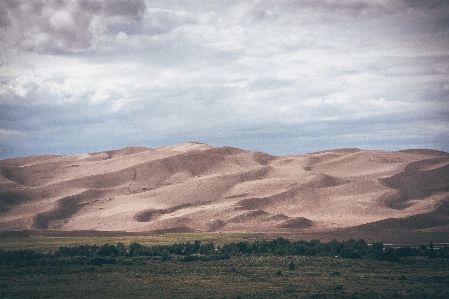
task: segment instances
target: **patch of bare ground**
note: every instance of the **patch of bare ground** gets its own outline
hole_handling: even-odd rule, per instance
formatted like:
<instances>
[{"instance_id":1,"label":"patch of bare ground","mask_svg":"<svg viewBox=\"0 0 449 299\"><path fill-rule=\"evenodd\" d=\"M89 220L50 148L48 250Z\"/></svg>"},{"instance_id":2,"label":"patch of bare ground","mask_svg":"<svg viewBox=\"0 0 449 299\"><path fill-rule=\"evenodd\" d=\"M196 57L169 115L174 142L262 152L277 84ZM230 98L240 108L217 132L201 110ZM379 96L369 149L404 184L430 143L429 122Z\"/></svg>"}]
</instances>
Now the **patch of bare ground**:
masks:
<instances>
[{"instance_id":1,"label":"patch of bare ground","mask_svg":"<svg viewBox=\"0 0 449 299\"><path fill-rule=\"evenodd\" d=\"M449 154L431 150L410 150L395 152L348 149L332 150L302 155L276 156L229 147L214 147L206 144L190 142L180 145L154 148L132 147L109 151L70 156L45 155L4 160L0 161L0 231L46 232L63 235L78 232L148 234L167 232L199 232L216 231L263 232L272 235L323 237L369 234L374 236L400 234L439 234L443 236L448 231L449 219L447 204L449 195Z\"/></svg>"}]
</instances>

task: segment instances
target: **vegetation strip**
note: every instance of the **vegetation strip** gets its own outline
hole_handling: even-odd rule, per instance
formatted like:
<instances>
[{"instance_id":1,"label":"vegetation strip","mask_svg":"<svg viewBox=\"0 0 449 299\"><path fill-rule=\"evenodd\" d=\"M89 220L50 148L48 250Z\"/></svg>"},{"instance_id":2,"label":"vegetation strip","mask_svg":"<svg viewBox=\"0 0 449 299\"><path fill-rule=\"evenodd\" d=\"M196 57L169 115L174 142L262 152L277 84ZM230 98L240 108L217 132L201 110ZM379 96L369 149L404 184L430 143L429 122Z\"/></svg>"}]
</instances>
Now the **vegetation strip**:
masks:
<instances>
[{"instance_id":1,"label":"vegetation strip","mask_svg":"<svg viewBox=\"0 0 449 299\"><path fill-rule=\"evenodd\" d=\"M110 240L121 240L115 245L93 245L92 241L105 241L107 238L85 238L86 244L74 244L69 242L81 242L76 238L47 238L50 242L62 241L60 246L54 250L43 252L26 249L0 250L0 298L224 298L419 298L449 298L449 276L447 270L449 266L448 247L437 247L433 243L417 248L404 247L390 248L381 243L367 244L363 239L322 243L318 240L306 241L292 241L281 238L269 241L257 240L249 241L241 236L231 241L231 234L221 240L208 241L211 235L201 241L186 242L184 237L169 244L156 243L144 245L126 238ZM159 241L169 242L174 235L164 236ZM148 239L132 239L148 242Z\"/></svg>"},{"instance_id":2,"label":"vegetation strip","mask_svg":"<svg viewBox=\"0 0 449 299\"><path fill-rule=\"evenodd\" d=\"M101 246L91 245L60 246L57 250L44 253L37 252L29 249L13 250L6 250L0 249L0 265L25 266L35 266L72 264L83 265L81 264L95 265L123 263L131 263L140 258L165 261L170 260L187 261L185 262L200 260L205 261L230 259L231 257L246 256L261 256L265 255L282 256L322 256L358 259L378 260L394 262L407 257L421 257L449 259L449 247L444 246L434 249L432 241L428 246L422 246L418 248L407 247L393 248L385 248L383 243L377 242L369 245L362 239L357 240L353 239L340 242L336 240L326 243L322 243L318 240L304 241L292 241L282 238L278 238L270 241L264 240L250 242L246 241L234 242L218 245L212 242L203 242L196 240L192 243L175 243L171 245L159 245L147 246L134 242L127 246L120 241L117 245L105 244Z\"/></svg>"}]
</instances>

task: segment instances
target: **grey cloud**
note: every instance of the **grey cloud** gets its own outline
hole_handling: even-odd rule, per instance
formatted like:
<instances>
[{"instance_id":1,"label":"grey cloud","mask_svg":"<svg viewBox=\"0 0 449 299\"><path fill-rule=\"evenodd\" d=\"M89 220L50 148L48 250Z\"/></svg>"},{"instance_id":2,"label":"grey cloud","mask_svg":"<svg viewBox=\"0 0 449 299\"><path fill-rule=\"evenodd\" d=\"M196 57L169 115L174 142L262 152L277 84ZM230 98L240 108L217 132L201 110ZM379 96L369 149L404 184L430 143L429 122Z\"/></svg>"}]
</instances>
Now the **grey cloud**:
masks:
<instances>
[{"instance_id":1,"label":"grey cloud","mask_svg":"<svg viewBox=\"0 0 449 299\"><path fill-rule=\"evenodd\" d=\"M447 31L444 1L421 5L417 2L397 1L330 1L318 0L254 1L210 2L146 1L146 5L141 1L36 1L0 1L0 44L4 61L9 59L4 51L18 51L23 61L0 65L0 158L37 153L78 153L133 145L154 146L176 144L189 140L200 141L216 145L228 145L280 154L308 152L339 147L354 147L384 149L422 147L449 150L447 129L449 84L447 78L449 64ZM35 53L24 53L24 48Z\"/></svg>"},{"instance_id":2,"label":"grey cloud","mask_svg":"<svg viewBox=\"0 0 449 299\"><path fill-rule=\"evenodd\" d=\"M150 9L146 18L146 29L149 34L160 34L169 32L178 27L182 25L189 24L196 24L197 22L194 17L187 13L179 12L168 10L154 9Z\"/></svg>"},{"instance_id":3,"label":"grey cloud","mask_svg":"<svg viewBox=\"0 0 449 299\"><path fill-rule=\"evenodd\" d=\"M286 87L291 85L295 82L294 81L288 80L278 80L268 77L264 77L266 78L261 78L257 79L254 81L250 82L249 86L248 87L250 91L256 91L269 89L274 90L279 88Z\"/></svg>"},{"instance_id":4,"label":"grey cloud","mask_svg":"<svg viewBox=\"0 0 449 299\"><path fill-rule=\"evenodd\" d=\"M131 0L127 1L117 0L78 0L79 6L81 10L94 15L121 16L130 19L138 20L142 19L146 11L146 6L144 1L138 0Z\"/></svg>"},{"instance_id":5,"label":"grey cloud","mask_svg":"<svg viewBox=\"0 0 449 299\"><path fill-rule=\"evenodd\" d=\"M302 17L308 19L312 19L330 22L345 20L348 18L368 18L379 17L383 15L402 14L412 9L415 14L429 18L433 18L432 23L439 23L444 26L448 24L449 6L449 2L444 0L407 0L389 1L357 0L359 1L347 0L336 1L328 0L291 0L285 1L263 0L255 3L249 11L249 15L255 19L265 19L275 17L281 17L286 14L296 14L302 12L306 12Z\"/></svg>"},{"instance_id":6,"label":"grey cloud","mask_svg":"<svg viewBox=\"0 0 449 299\"><path fill-rule=\"evenodd\" d=\"M382 14L391 12L388 8L388 6L382 4L375 1L332 1L320 0L316 1L312 0L300 0L295 2L295 4L300 6L303 5L325 10L344 14L352 16L377 16Z\"/></svg>"},{"instance_id":7,"label":"grey cloud","mask_svg":"<svg viewBox=\"0 0 449 299\"><path fill-rule=\"evenodd\" d=\"M386 14L391 14L396 10L395 6L388 2L363 0L359 1L350 1L346 0L342 1L316 0L294 0L284 1L265 0L256 3L251 11L251 15L257 19L263 19L275 16L280 17L285 14L289 14L308 11L303 17L310 18L316 18L328 21L337 20L348 17L352 18L357 17L377 17Z\"/></svg>"},{"instance_id":8,"label":"grey cloud","mask_svg":"<svg viewBox=\"0 0 449 299\"><path fill-rule=\"evenodd\" d=\"M8 15L7 11L4 10L0 10L0 28L9 26L11 23L12 22L8 19ZM2 9L1 5L0 8L1 9Z\"/></svg>"},{"instance_id":9,"label":"grey cloud","mask_svg":"<svg viewBox=\"0 0 449 299\"><path fill-rule=\"evenodd\" d=\"M3 40L9 40L11 44L20 43L25 50L47 53L78 51L92 46L98 34L102 34L103 27L116 26L120 29L125 28L132 22L134 27L136 22L140 22L144 15L146 7L143 1L62 1L54 0L46 1L42 0L29 2L15 1L6 1L0 8L1 24L6 25ZM118 23L123 26L113 25Z\"/></svg>"},{"instance_id":10,"label":"grey cloud","mask_svg":"<svg viewBox=\"0 0 449 299\"><path fill-rule=\"evenodd\" d=\"M447 150L449 143L449 136L441 135L437 137L427 129L439 123L427 120L409 120L405 122L395 121L393 114L391 117L386 119L381 116L366 121L354 120L324 121L314 121L298 124L289 124L273 123L254 126L247 126L243 129L239 129L239 135L235 135L232 128L216 136L208 136L211 144L230 144L247 149L258 150L277 155L307 153L334 148L356 147L363 149L371 149L398 150L410 148L431 148L439 150Z\"/></svg>"},{"instance_id":11,"label":"grey cloud","mask_svg":"<svg viewBox=\"0 0 449 299\"><path fill-rule=\"evenodd\" d=\"M115 47L115 36L120 32L125 32L128 36L137 34L150 36L168 33L182 25L198 23L196 18L185 12L163 9L148 9L142 0L123 1L119 0L110 1L90 0L69 1L49 0L51 1L37 0L25 4L19 1L8 1L0 5L0 26L5 28L0 37L6 48L19 44L25 50L42 53L58 54L85 51L95 46L96 52L100 51L103 43L107 48Z\"/></svg>"},{"instance_id":12,"label":"grey cloud","mask_svg":"<svg viewBox=\"0 0 449 299\"><path fill-rule=\"evenodd\" d=\"M119 0L113 0L111 1L103 2L103 6L106 14L116 16L114 15L127 16L140 19L143 15L146 10L146 6L143 0L129 0L125 1Z\"/></svg>"},{"instance_id":13,"label":"grey cloud","mask_svg":"<svg viewBox=\"0 0 449 299\"><path fill-rule=\"evenodd\" d=\"M426 75L433 76L446 76L449 70L449 55L444 54L428 55L418 55L410 57L390 56L384 56L377 60L366 64L366 68L382 76L395 77L401 76L402 77L414 77Z\"/></svg>"},{"instance_id":14,"label":"grey cloud","mask_svg":"<svg viewBox=\"0 0 449 299\"><path fill-rule=\"evenodd\" d=\"M426 1L418 0L403 0L403 3L405 3L407 7L411 7L426 10L441 10L441 9L445 10L449 9L449 3L445 0L424 0ZM444 13L444 12L445 11L441 12Z\"/></svg>"},{"instance_id":15,"label":"grey cloud","mask_svg":"<svg viewBox=\"0 0 449 299\"><path fill-rule=\"evenodd\" d=\"M53 105L60 95L49 93L41 88L40 90L33 89L28 95L29 99L33 104L21 105L19 96L14 96L13 103L0 105L0 136L3 136L2 131L22 131L21 140L26 142L22 144L15 143L22 152L11 152L8 145L11 140L7 142L0 141L0 148L3 156L9 156L27 154L32 151L61 153L60 149L73 153L91 150L99 150L98 146L107 149L133 144L140 145L160 144L161 140L171 143L176 143L175 139L181 139L191 135L193 140L204 139L220 123L225 126L228 122L227 118L232 112L226 105L225 100L236 91L222 86L213 89L196 86L174 89L149 89L133 90L132 94L135 98L118 111L111 111L111 101L98 104L89 103L88 94L74 102L67 102L62 105ZM40 98L46 98L45 102L35 102ZM97 148L92 144L92 137L96 140ZM169 142L167 135L172 138Z\"/></svg>"}]
</instances>

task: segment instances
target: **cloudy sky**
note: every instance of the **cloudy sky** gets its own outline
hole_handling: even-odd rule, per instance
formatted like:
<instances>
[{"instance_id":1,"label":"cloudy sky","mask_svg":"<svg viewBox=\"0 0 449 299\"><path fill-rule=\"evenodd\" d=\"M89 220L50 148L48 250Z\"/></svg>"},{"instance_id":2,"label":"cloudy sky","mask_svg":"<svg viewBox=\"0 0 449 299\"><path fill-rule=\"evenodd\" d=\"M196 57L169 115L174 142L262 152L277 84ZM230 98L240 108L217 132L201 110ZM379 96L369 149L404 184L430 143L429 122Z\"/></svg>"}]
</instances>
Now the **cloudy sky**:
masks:
<instances>
[{"instance_id":1,"label":"cloudy sky","mask_svg":"<svg viewBox=\"0 0 449 299\"><path fill-rule=\"evenodd\" d=\"M227 145L279 155L348 147L367 149L399 150L410 148L426 148L449 151L449 1L440 0L358 0L176 1L35 0L31 1L3 0L0 4L0 159L41 153L74 154L133 146L153 147L196 141L218 146Z\"/></svg>"}]
</instances>

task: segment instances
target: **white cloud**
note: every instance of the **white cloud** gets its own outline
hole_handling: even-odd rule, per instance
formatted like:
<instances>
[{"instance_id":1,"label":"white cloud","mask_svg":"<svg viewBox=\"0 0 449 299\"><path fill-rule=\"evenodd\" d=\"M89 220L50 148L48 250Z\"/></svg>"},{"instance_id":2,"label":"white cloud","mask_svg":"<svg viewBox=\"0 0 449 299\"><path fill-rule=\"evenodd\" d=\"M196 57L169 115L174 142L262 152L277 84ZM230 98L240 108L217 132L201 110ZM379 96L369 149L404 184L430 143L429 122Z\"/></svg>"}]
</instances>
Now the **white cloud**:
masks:
<instances>
[{"instance_id":1,"label":"white cloud","mask_svg":"<svg viewBox=\"0 0 449 299\"><path fill-rule=\"evenodd\" d=\"M424 5L411 1L316 1L309 0L224 2L116 1L83 0L66 2L54 1L8 1L0 4L0 48L4 49L0 66L0 103L5 121L0 121L0 129L22 133L16 140L34 140L37 148L47 151L43 140L51 139L62 146L51 148L63 152L74 147L64 137L67 131L76 132L78 144L91 148L92 138L102 140L101 148L124 146L133 144L150 146L194 140L245 146L278 154L298 151L299 140L314 141L316 150L337 146L368 146L367 140L374 140L371 146L388 148L391 141L380 142L392 133L398 141L394 148L424 144L449 151L448 134L440 129L447 125L448 107L449 34L444 12L449 6L435 0ZM327 143L318 139L321 135L330 140L329 131L342 136L340 143L337 136ZM293 145L277 148L273 140L282 140ZM31 148L22 151L24 142L17 142L17 152L33 152ZM417 129L424 123L432 136ZM112 136L109 141L98 138L99 134ZM15 155L12 144L5 156ZM418 137L410 137L409 130L417 131ZM32 131L26 122L34 124ZM347 136L361 136L352 140Z\"/></svg>"}]
</instances>

